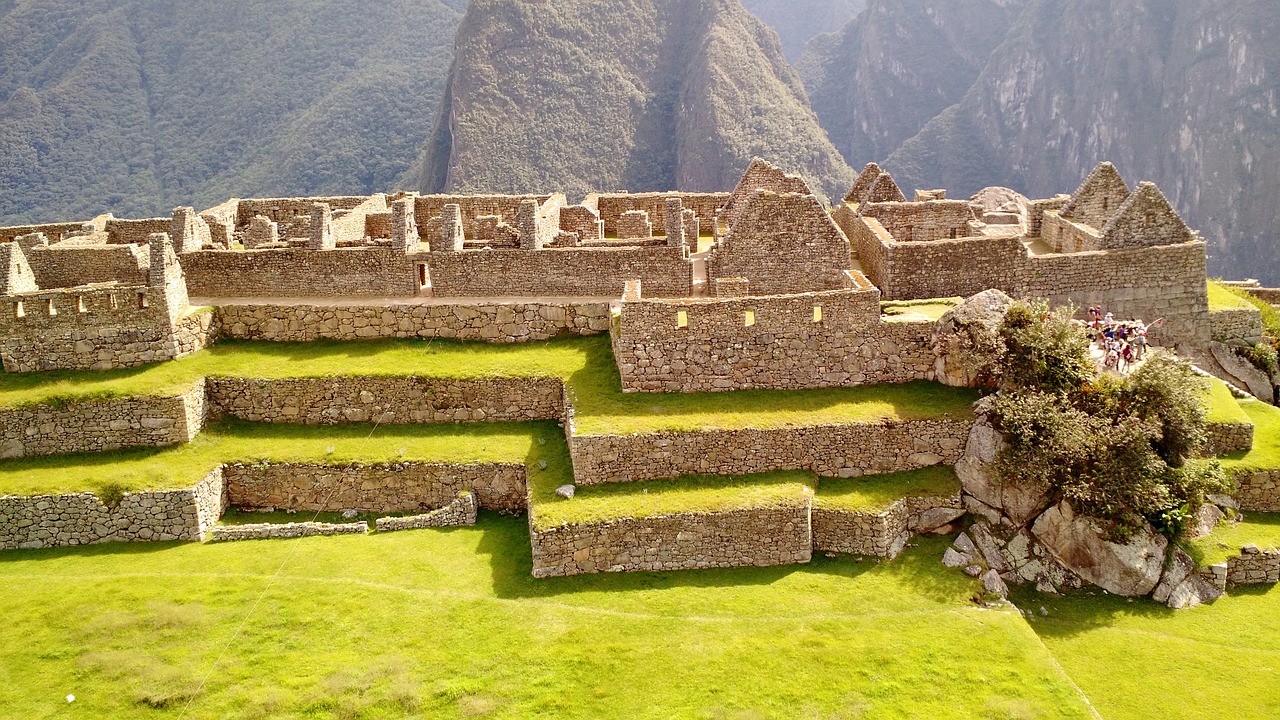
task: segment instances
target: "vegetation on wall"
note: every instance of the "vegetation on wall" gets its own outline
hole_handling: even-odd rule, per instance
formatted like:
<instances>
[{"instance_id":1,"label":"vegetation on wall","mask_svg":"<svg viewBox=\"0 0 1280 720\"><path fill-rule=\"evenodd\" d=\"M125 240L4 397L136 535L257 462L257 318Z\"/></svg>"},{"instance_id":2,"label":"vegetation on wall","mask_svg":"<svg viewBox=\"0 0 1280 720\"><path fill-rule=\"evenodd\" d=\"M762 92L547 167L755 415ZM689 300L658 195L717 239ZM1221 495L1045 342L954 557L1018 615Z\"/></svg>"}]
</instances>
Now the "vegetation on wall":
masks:
<instances>
[{"instance_id":1,"label":"vegetation on wall","mask_svg":"<svg viewBox=\"0 0 1280 720\"><path fill-rule=\"evenodd\" d=\"M1050 488L1054 498L1069 501L1077 511L1101 521L1109 537L1121 541L1148 522L1168 537L1179 538L1209 494L1226 490L1230 482L1217 462L1190 462L1206 440L1204 397L1210 388L1185 360L1155 354L1127 378L1099 373L1089 354L1089 342L1082 326L1072 320L1073 310L1051 312L1046 304L1019 302L1011 306L999 331L1005 352L1000 363L1001 391L992 399L993 419L1006 443L996 461L996 472L1005 483Z\"/></svg>"}]
</instances>

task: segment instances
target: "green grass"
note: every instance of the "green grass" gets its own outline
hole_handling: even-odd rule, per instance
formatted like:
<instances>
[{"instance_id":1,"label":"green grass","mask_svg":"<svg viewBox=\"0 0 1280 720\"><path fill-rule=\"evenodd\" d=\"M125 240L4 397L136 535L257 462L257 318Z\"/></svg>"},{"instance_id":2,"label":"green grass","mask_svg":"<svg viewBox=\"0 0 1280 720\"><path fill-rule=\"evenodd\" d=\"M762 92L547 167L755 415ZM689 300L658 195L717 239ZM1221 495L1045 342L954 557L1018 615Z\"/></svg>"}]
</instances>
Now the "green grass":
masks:
<instances>
[{"instance_id":1,"label":"green grass","mask_svg":"<svg viewBox=\"0 0 1280 720\"><path fill-rule=\"evenodd\" d=\"M532 525L541 528L570 524L600 522L621 518L639 518L665 516L680 513L709 513L758 508L796 507L804 504L806 497L811 496L818 479L812 473L795 471L732 477L714 477L692 476L667 480L578 487L574 499L566 500L554 494L559 484L556 472L541 474L531 482Z\"/></svg>"},{"instance_id":2,"label":"green grass","mask_svg":"<svg viewBox=\"0 0 1280 720\"><path fill-rule=\"evenodd\" d=\"M1240 400L1239 406L1254 425L1253 445L1251 450L1231 454L1221 459L1223 466L1229 469L1248 469L1263 470L1280 469L1280 408L1254 400Z\"/></svg>"},{"instance_id":3,"label":"green grass","mask_svg":"<svg viewBox=\"0 0 1280 720\"><path fill-rule=\"evenodd\" d=\"M504 345L437 340L316 341L305 343L280 343L260 341L227 341L183 359L134 368L103 371L60 371L20 374L0 373L0 407L24 406L42 403L113 397L151 396L170 397L186 392L197 379L207 376L273 378L368 375L381 376L417 375L442 378L525 377L567 377L582 368L592 347L591 341L564 339L539 343Z\"/></svg>"},{"instance_id":4,"label":"green grass","mask_svg":"<svg viewBox=\"0 0 1280 720\"><path fill-rule=\"evenodd\" d=\"M131 545L4 553L0 565L0 706L8 718L168 718L212 718L781 718L927 717L942 720L1090 717L1083 701L1024 620L1010 610L983 610L970 603L976 582L939 564L946 540L926 539L890 564L818 557L810 566L532 579L525 521L484 514L476 528L251 543ZM1230 682L1254 683L1252 673L1233 673ZM1228 681L1210 677L1200 681L1208 691Z\"/></svg>"},{"instance_id":5,"label":"green grass","mask_svg":"<svg viewBox=\"0 0 1280 720\"><path fill-rule=\"evenodd\" d=\"M1230 557L1238 556L1242 547L1252 543L1265 550L1280 547L1280 513L1250 513L1245 514L1241 523L1221 523L1211 535L1187 543L1187 551L1197 562L1198 566L1206 566L1224 562Z\"/></svg>"},{"instance_id":6,"label":"green grass","mask_svg":"<svg viewBox=\"0 0 1280 720\"><path fill-rule=\"evenodd\" d=\"M923 320L937 321L947 312L963 301L963 298L947 298L881 302L882 312L888 322L903 321L901 322Z\"/></svg>"},{"instance_id":7,"label":"green grass","mask_svg":"<svg viewBox=\"0 0 1280 720\"><path fill-rule=\"evenodd\" d=\"M897 500L910 497L930 497L953 496L959 493L961 486L953 468L949 466L935 466L919 470L885 475L843 479L822 479L814 503L815 508L855 512L882 511Z\"/></svg>"},{"instance_id":8,"label":"green grass","mask_svg":"<svg viewBox=\"0 0 1280 720\"><path fill-rule=\"evenodd\" d=\"M553 423L379 426L348 425L329 427L270 425L228 421L209 426L192 443L160 449L140 449L0 461L0 495L32 495L107 490L128 491L190 487L215 467L226 462L284 462L334 464L372 464L405 461L456 463L484 462L527 463L545 448L564 444L562 431Z\"/></svg>"},{"instance_id":9,"label":"green grass","mask_svg":"<svg viewBox=\"0 0 1280 720\"><path fill-rule=\"evenodd\" d=\"M1085 693L1102 717L1112 720L1147 720L1154 717L1184 720L1271 720L1280 716L1280 588L1260 587L1235 589L1212 605L1178 612L1147 600L1134 601L1102 595L1047 596L1027 590L1017 591L1013 598L1023 607L1034 612L1030 624L1057 661ZM1039 614L1040 606L1049 610L1047 618Z\"/></svg>"},{"instance_id":10,"label":"green grass","mask_svg":"<svg viewBox=\"0 0 1280 720\"><path fill-rule=\"evenodd\" d=\"M1207 280L1208 303L1210 312L1233 310L1251 309L1255 306L1239 293L1233 291L1233 289L1215 280Z\"/></svg>"},{"instance_id":11,"label":"green grass","mask_svg":"<svg viewBox=\"0 0 1280 720\"><path fill-rule=\"evenodd\" d=\"M1280 338L1280 310L1250 293L1242 288L1224 285L1210 281L1209 285L1211 310L1214 309L1214 286L1217 285L1220 300L1223 292L1235 298L1235 300L1242 301L1259 310L1265 334L1272 338Z\"/></svg>"},{"instance_id":12,"label":"green grass","mask_svg":"<svg viewBox=\"0 0 1280 720\"><path fill-rule=\"evenodd\" d=\"M1249 416L1242 408L1240 402L1231 392L1225 383L1216 378L1210 378L1206 410L1206 420L1211 423L1234 424L1247 424L1251 423Z\"/></svg>"}]
</instances>

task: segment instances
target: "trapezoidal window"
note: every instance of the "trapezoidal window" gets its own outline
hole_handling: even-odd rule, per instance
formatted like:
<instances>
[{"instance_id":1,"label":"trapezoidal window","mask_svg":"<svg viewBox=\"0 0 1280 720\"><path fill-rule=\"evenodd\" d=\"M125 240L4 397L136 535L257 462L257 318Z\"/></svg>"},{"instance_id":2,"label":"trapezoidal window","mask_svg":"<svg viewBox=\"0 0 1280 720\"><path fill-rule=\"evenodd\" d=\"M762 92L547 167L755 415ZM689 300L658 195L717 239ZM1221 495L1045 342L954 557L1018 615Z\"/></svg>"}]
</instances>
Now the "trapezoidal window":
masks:
<instances>
[{"instance_id":1,"label":"trapezoidal window","mask_svg":"<svg viewBox=\"0 0 1280 720\"><path fill-rule=\"evenodd\" d=\"M688 327L689 321L687 311L682 310L677 312L677 328L682 329Z\"/></svg>"},{"instance_id":2,"label":"trapezoidal window","mask_svg":"<svg viewBox=\"0 0 1280 720\"><path fill-rule=\"evenodd\" d=\"M115 310L119 308L119 302L117 296L113 293L108 296L109 305L110 309Z\"/></svg>"},{"instance_id":3,"label":"trapezoidal window","mask_svg":"<svg viewBox=\"0 0 1280 720\"><path fill-rule=\"evenodd\" d=\"M83 296L77 296L77 313L87 313L88 309L85 300Z\"/></svg>"},{"instance_id":4,"label":"trapezoidal window","mask_svg":"<svg viewBox=\"0 0 1280 720\"><path fill-rule=\"evenodd\" d=\"M1109 212L1109 197L1104 196L1102 199L1102 212Z\"/></svg>"},{"instance_id":5,"label":"trapezoidal window","mask_svg":"<svg viewBox=\"0 0 1280 720\"><path fill-rule=\"evenodd\" d=\"M753 327L756 323L756 315L754 310L747 310L744 314L744 327Z\"/></svg>"},{"instance_id":6,"label":"trapezoidal window","mask_svg":"<svg viewBox=\"0 0 1280 720\"><path fill-rule=\"evenodd\" d=\"M1153 213L1146 213L1144 216L1143 227L1151 227L1153 220Z\"/></svg>"},{"instance_id":7,"label":"trapezoidal window","mask_svg":"<svg viewBox=\"0 0 1280 720\"><path fill-rule=\"evenodd\" d=\"M821 305L813 307L813 323L819 323L823 322L823 309Z\"/></svg>"},{"instance_id":8,"label":"trapezoidal window","mask_svg":"<svg viewBox=\"0 0 1280 720\"><path fill-rule=\"evenodd\" d=\"M26 315L24 305L22 301L17 301L14 306L14 312L15 318L24 318Z\"/></svg>"}]
</instances>

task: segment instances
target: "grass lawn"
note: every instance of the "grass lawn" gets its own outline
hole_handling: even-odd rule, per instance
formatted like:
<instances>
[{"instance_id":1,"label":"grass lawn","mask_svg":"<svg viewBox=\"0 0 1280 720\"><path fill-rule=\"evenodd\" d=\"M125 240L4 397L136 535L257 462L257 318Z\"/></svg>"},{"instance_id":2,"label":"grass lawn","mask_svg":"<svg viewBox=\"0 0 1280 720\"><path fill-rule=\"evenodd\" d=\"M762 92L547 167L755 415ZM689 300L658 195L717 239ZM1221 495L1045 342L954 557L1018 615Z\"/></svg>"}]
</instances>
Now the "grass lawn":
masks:
<instances>
[{"instance_id":1,"label":"grass lawn","mask_svg":"<svg viewBox=\"0 0 1280 720\"><path fill-rule=\"evenodd\" d=\"M1271 720L1280 716L1280 588L1259 587L1234 589L1213 605L1178 612L1146 600L1129 601L1108 596L1073 595L1061 598L1019 591L1014 598L1021 606L1036 612L1030 624L1068 674L1081 687L1101 716L1110 720L1147 720L1153 718L1188 720ZM1042 605L1050 612L1046 618L1038 614Z\"/></svg>"},{"instance_id":2,"label":"grass lawn","mask_svg":"<svg viewBox=\"0 0 1280 720\"><path fill-rule=\"evenodd\" d=\"M141 449L0 461L0 495L20 495L111 490L125 491L190 487L220 463L268 461L333 464L360 463L368 464L407 461L457 463L481 462L536 463L539 452L556 453L556 442L563 449L563 432L552 423L382 426L352 425L329 427L259 424L227 421L210 426L191 443L162 449Z\"/></svg>"},{"instance_id":3,"label":"grass lawn","mask_svg":"<svg viewBox=\"0 0 1280 720\"><path fill-rule=\"evenodd\" d=\"M1239 406L1254 424L1253 445L1251 451L1234 453L1223 458L1220 462L1228 469L1280 469L1280 408L1254 400L1240 400Z\"/></svg>"},{"instance_id":4,"label":"grass lawn","mask_svg":"<svg viewBox=\"0 0 1280 720\"><path fill-rule=\"evenodd\" d=\"M1248 544L1254 544L1265 551L1280 547L1280 513L1259 513L1249 512L1244 514L1244 521L1237 523L1224 523L1219 525L1211 535L1190 542L1187 546L1188 553L1196 560L1199 566L1207 566L1226 561L1228 558L1240 555L1241 548Z\"/></svg>"},{"instance_id":5,"label":"grass lawn","mask_svg":"<svg viewBox=\"0 0 1280 720\"><path fill-rule=\"evenodd\" d=\"M1211 378L1209 383L1210 389L1207 401L1206 420L1211 423L1236 424L1247 424L1251 423L1249 416L1241 406L1241 401L1235 397L1225 383L1216 378Z\"/></svg>"},{"instance_id":6,"label":"grass lawn","mask_svg":"<svg viewBox=\"0 0 1280 720\"><path fill-rule=\"evenodd\" d=\"M219 544L125 545L4 553L0 565L0 704L6 716L28 718L392 718L857 718L1089 718L1085 703L1024 620L1010 610L981 610L968 602L976 583L937 563L946 541L928 540L891 563L818 558L810 566L532 579L525 521L484 515L474 528L349 537ZM1237 679L1249 683L1256 667Z\"/></svg>"},{"instance_id":7,"label":"grass lawn","mask_svg":"<svg viewBox=\"0 0 1280 720\"><path fill-rule=\"evenodd\" d=\"M937 321L947 312L963 301L963 297L882 302L882 312L887 322L898 322Z\"/></svg>"},{"instance_id":8,"label":"grass lawn","mask_svg":"<svg viewBox=\"0 0 1280 720\"><path fill-rule=\"evenodd\" d=\"M818 478L812 473L800 471L786 471L738 477L710 477L692 476L667 480L585 487L578 487L574 499L567 500L555 495L559 473L541 473L531 484L532 523L537 527L553 527L565 524L606 521L619 518L641 518L686 513L705 513L757 508L798 507L812 494Z\"/></svg>"},{"instance_id":9,"label":"grass lawn","mask_svg":"<svg viewBox=\"0 0 1280 720\"><path fill-rule=\"evenodd\" d=\"M1229 310L1251 309L1255 306L1232 289L1215 280L1207 280L1208 303L1210 312Z\"/></svg>"},{"instance_id":10,"label":"grass lawn","mask_svg":"<svg viewBox=\"0 0 1280 720\"><path fill-rule=\"evenodd\" d=\"M961 486L952 466L936 466L917 470L893 474L855 478L822 479L813 506L833 510L843 510L857 512L883 510L897 500L910 497L930 497L953 496L960 492Z\"/></svg>"}]
</instances>

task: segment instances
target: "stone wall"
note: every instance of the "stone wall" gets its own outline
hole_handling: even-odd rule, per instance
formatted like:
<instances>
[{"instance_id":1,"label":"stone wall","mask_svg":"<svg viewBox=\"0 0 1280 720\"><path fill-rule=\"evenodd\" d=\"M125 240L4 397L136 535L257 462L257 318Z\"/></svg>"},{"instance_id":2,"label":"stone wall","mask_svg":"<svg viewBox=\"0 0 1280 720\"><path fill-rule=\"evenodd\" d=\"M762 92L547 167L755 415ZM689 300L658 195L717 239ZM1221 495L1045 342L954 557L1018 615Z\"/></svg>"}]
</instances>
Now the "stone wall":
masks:
<instances>
[{"instance_id":1,"label":"stone wall","mask_svg":"<svg viewBox=\"0 0 1280 720\"><path fill-rule=\"evenodd\" d=\"M878 292L871 289L738 299L624 302L612 343L625 392L703 392L748 389L792 389L851 386L933 379L934 357L931 347L932 323L884 323L881 318Z\"/></svg>"},{"instance_id":2,"label":"stone wall","mask_svg":"<svg viewBox=\"0 0 1280 720\"><path fill-rule=\"evenodd\" d=\"M420 291L413 257L389 248L359 247L317 251L300 248L280 248L239 251L205 250L183 254L180 259L186 276L189 294L194 297L216 298L227 297L279 297L296 298L337 296L360 297L413 297Z\"/></svg>"},{"instance_id":3,"label":"stone wall","mask_svg":"<svg viewBox=\"0 0 1280 720\"><path fill-rule=\"evenodd\" d=\"M661 479L692 475L746 475L782 470L809 470L826 477L850 477L901 472L940 464L954 465L962 454L973 421L940 419L911 421L763 429L676 431L626 435L576 435L570 422L568 439L576 483L583 486Z\"/></svg>"},{"instance_id":4,"label":"stone wall","mask_svg":"<svg viewBox=\"0 0 1280 720\"><path fill-rule=\"evenodd\" d=\"M190 489L126 493L116 506L108 507L92 492L54 496L0 497L0 549L29 549L117 542L199 540L215 525L227 506L225 488L220 470L215 470Z\"/></svg>"},{"instance_id":5,"label":"stone wall","mask_svg":"<svg viewBox=\"0 0 1280 720\"><path fill-rule=\"evenodd\" d=\"M806 496L804 503L795 507L741 510L711 514L692 513L637 519L623 519L539 529L531 518L531 537L534 578L542 578L604 572L651 571L781 565L809 562L812 552L810 518L811 498Z\"/></svg>"},{"instance_id":6,"label":"stone wall","mask_svg":"<svg viewBox=\"0 0 1280 720\"><path fill-rule=\"evenodd\" d=\"M11 242L17 238L27 235L38 233L44 234L50 243L55 243L70 235L79 234L86 222L64 222L60 223L51 223L0 227L0 243Z\"/></svg>"},{"instance_id":7,"label":"stone wall","mask_svg":"<svg viewBox=\"0 0 1280 720\"><path fill-rule=\"evenodd\" d=\"M477 505L475 494L469 490L462 492L446 506L425 514L406 517L394 517L378 518L374 524L378 532L387 532L444 527L471 526L475 525L477 520Z\"/></svg>"},{"instance_id":8,"label":"stone wall","mask_svg":"<svg viewBox=\"0 0 1280 720\"><path fill-rule=\"evenodd\" d=\"M224 338L298 342L326 339L348 340L391 337L408 338L451 338L501 343L544 340L563 335L595 335L608 330L610 309L608 303L494 303L490 304L345 306L331 305L221 305L217 311Z\"/></svg>"},{"instance_id":9,"label":"stone wall","mask_svg":"<svg viewBox=\"0 0 1280 720\"><path fill-rule=\"evenodd\" d=\"M1227 582L1231 585L1275 584L1280 583L1280 550L1262 551L1255 545L1249 545L1244 548L1239 556L1229 558L1228 565Z\"/></svg>"},{"instance_id":10,"label":"stone wall","mask_svg":"<svg viewBox=\"0 0 1280 720\"><path fill-rule=\"evenodd\" d=\"M1245 423L1207 423L1206 428L1207 440L1203 454L1207 457L1219 457L1240 451L1248 451L1253 447L1254 425Z\"/></svg>"},{"instance_id":11,"label":"stone wall","mask_svg":"<svg viewBox=\"0 0 1280 720\"><path fill-rule=\"evenodd\" d=\"M209 402L218 413L254 422L320 425L372 422L384 424L407 424L469 422L519 422L537 420L559 420L563 415L563 385L560 378L466 379L360 376L274 379L208 378Z\"/></svg>"},{"instance_id":12,"label":"stone wall","mask_svg":"<svg viewBox=\"0 0 1280 720\"><path fill-rule=\"evenodd\" d=\"M941 497L914 497L899 499L883 509L858 512L821 507L820 503L814 507L812 514L813 540L815 551L893 558L902 550L913 531L912 519L927 511L939 508L963 509L960 493L953 496Z\"/></svg>"},{"instance_id":13,"label":"stone wall","mask_svg":"<svg viewBox=\"0 0 1280 720\"><path fill-rule=\"evenodd\" d=\"M108 244L146 244L151 234L169 233L171 229L171 218L166 216L161 218L135 219L124 219L110 218L106 221L105 230L108 235Z\"/></svg>"},{"instance_id":14,"label":"stone wall","mask_svg":"<svg viewBox=\"0 0 1280 720\"><path fill-rule=\"evenodd\" d=\"M1263 334L1263 328L1259 309L1254 308L1242 309L1212 311L1209 316L1211 339L1215 341L1225 343L1240 342L1251 344L1261 342Z\"/></svg>"},{"instance_id":15,"label":"stone wall","mask_svg":"<svg viewBox=\"0 0 1280 720\"><path fill-rule=\"evenodd\" d=\"M333 211L352 211L369 201L371 196L328 196L309 198L266 198L238 200L235 204L235 225L242 229L248 226L253 218L260 215L280 224L282 234L299 218L309 218L312 207L317 203L327 204ZM306 237L305 233L288 235L290 237ZM214 211L205 211L202 216L208 214ZM228 212L224 207L223 216ZM304 226L310 226L308 221Z\"/></svg>"},{"instance_id":16,"label":"stone wall","mask_svg":"<svg viewBox=\"0 0 1280 720\"><path fill-rule=\"evenodd\" d=\"M405 462L380 466L330 466L307 464L230 464L223 467L229 504L243 508L330 512L353 510L366 513L394 513L430 511L449 505L462 491L473 490L480 508L512 514L525 511L527 506L525 466L514 464L448 464Z\"/></svg>"},{"instance_id":17,"label":"stone wall","mask_svg":"<svg viewBox=\"0 0 1280 720\"><path fill-rule=\"evenodd\" d=\"M1263 512L1280 512L1280 470L1240 470L1233 473L1233 477L1238 486L1234 496L1244 511Z\"/></svg>"},{"instance_id":18,"label":"stone wall","mask_svg":"<svg viewBox=\"0 0 1280 720\"><path fill-rule=\"evenodd\" d=\"M681 200L684 209L693 210L704 227L710 228L713 219L730 198L730 193L689 193L672 192L668 193L604 194L588 196L585 204L596 208L600 219L604 224L605 235L618 236L618 221L625 212L637 210L646 212L655 230L666 227L665 202L667 198L677 198Z\"/></svg>"},{"instance_id":19,"label":"stone wall","mask_svg":"<svg viewBox=\"0 0 1280 720\"><path fill-rule=\"evenodd\" d=\"M716 278L747 278L753 295L775 295L830 290L846 287L844 277L851 268L850 242L819 202L813 195L780 195L765 191L759 191L743 202L728 235L719 242L707 259L708 280L713 283ZM645 292L651 295L656 294L645 282Z\"/></svg>"},{"instance_id":20,"label":"stone wall","mask_svg":"<svg viewBox=\"0 0 1280 720\"><path fill-rule=\"evenodd\" d=\"M973 211L967 200L934 200L921 202L885 203L865 203L857 209L862 216L876 218L897 242L929 242L944 239L953 239L973 236L970 222L975 220Z\"/></svg>"},{"instance_id":21,"label":"stone wall","mask_svg":"<svg viewBox=\"0 0 1280 720\"><path fill-rule=\"evenodd\" d=\"M291 539L309 537L368 534L368 524L363 522L338 524L315 522L304 522L300 523L270 524L253 524L213 527L210 538L210 542L224 542L275 539Z\"/></svg>"},{"instance_id":22,"label":"stone wall","mask_svg":"<svg viewBox=\"0 0 1280 720\"><path fill-rule=\"evenodd\" d=\"M1100 232L1091 226L1081 224L1060 216L1056 211L1043 212L1042 219L1041 234L1043 241L1057 253L1072 253L1101 250L1103 242Z\"/></svg>"},{"instance_id":23,"label":"stone wall","mask_svg":"<svg viewBox=\"0 0 1280 720\"><path fill-rule=\"evenodd\" d=\"M469 240L474 219L486 216L501 216L508 225L515 225L521 202L525 200L534 200L540 207L553 198L551 194L529 195L442 195L434 194L415 197L415 216L420 226L424 228L431 218L442 216L444 205L459 204L465 232Z\"/></svg>"},{"instance_id":24,"label":"stone wall","mask_svg":"<svg viewBox=\"0 0 1280 720\"><path fill-rule=\"evenodd\" d=\"M159 447L190 442L203 429L206 416L205 381L200 379L188 392L176 397L134 397L0 409L0 459L86 452L98 452L130 447Z\"/></svg>"},{"instance_id":25,"label":"stone wall","mask_svg":"<svg viewBox=\"0 0 1280 720\"><path fill-rule=\"evenodd\" d=\"M100 283L118 282L123 285L145 285L148 279L149 255L145 246L135 245L67 245L38 247L27 252L26 256L34 273L38 286L43 289L69 288Z\"/></svg>"},{"instance_id":26,"label":"stone wall","mask_svg":"<svg viewBox=\"0 0 1280 720\"><path fill-rule=\"evenodd\" d=\"M639 248L554 248L534 251L518 250L502 250L431 253L427 261L434 294L438 297L620 297L626 281L641 278L648 294L661 297L685 297L692 294L693 267L682 248L644 247Z\"/></svg>"}]
</instances>

